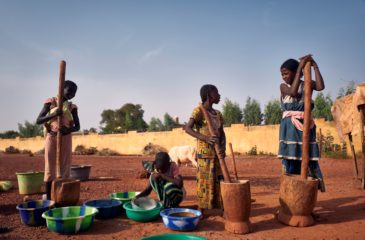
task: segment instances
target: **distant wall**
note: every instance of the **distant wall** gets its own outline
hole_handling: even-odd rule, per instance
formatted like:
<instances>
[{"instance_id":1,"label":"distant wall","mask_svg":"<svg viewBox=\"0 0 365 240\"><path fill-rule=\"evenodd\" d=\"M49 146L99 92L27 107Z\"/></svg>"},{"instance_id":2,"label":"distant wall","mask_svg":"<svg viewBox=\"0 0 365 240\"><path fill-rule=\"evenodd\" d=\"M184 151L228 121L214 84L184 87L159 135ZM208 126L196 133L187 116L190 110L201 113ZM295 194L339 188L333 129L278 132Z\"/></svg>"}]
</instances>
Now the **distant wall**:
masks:
<instances>
[{"instance_id":1,"label":"distant wall","mask_svg":"<svg viewBox=\"0 0 365 240\"><path fill-rule=\"evenodd\" d=\"M173 129L172 131L160 132L148 132L138 133L133 131L123 134L116 134L100 135L96 134L82 135L73 135L73 147L80 145L87 147L95 147L99 150L104 148L108 148L116 151L122 154L141 154L143 147L150 143L158 145L170 150L171 146L186 145L196 145L195 139L188 135L181 129ZM227 137L227 143L231 141L235 152L246 153L256 145L258 152L263 152L277 154L278 149L279 125L245 126L242 124L234 124L230 127L225 128L225 132ZM21 150L26 149L36 152L44 147L44 137L36 137L32 138L0 139L0 150L5 150L8 146L13 146ZM327 122L322 119L316 119L317 132L321 129L323 135L330 134L334 137L334 143L340 144L340 143L334 122ZM357 152L361 150L360 140L360 136L354 136L355 148ZM351 155L349 144L348 145L348 154Z\"/></svg>"}]
</instances>

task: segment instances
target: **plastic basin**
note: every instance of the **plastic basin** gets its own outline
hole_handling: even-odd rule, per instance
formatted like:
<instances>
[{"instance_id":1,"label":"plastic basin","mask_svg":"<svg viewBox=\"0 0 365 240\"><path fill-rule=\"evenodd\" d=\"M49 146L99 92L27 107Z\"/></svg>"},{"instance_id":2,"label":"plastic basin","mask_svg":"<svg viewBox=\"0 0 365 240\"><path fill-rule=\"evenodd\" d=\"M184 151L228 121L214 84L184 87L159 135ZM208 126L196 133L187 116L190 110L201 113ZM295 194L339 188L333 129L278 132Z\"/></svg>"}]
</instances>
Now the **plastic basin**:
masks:
<instances>
[{"instance_id":1,"label":"plastic basin","mask_svg":"<svg viewBox=\"0 0 365 240\"><path fill-rule=\"evenodd\" d=\"M118 192L116 193L112 193L108 196L112 199L118 200L122 202L122 204L123 204L130 201L141 192Z\"/></svg>"},{"instance_id":2,"label":"plastic basin","mask_svg":"<svg viewBox=\"0 0 365 240\"><path fill-rule=\"evenodd\" d=\"M19 189L19 193L22 194L31 194L38 193L40 192L44 177L44 172L26 172L24 173L16 173L18 182Z\"/></svg>"},{"instance_id":3,"label":"plastic basin","mask_svg":"<svg viewBox=\"0 0 365 240\"><path fill-rule=\"evenodd\" d=\"M138 222L148 222L153 220L159 217L159 214L161 210L162 206L163 205L159 202L157 202L157 206L154 208L149 210L133 209L131 202L126 202L123 206L123 207L126 211L126 214L128 218Z\"/></svg>"},{"instance_id":4,"label":"plastic basin","mask_svg":"<svg viewBox=\"0 0 365 240\"><path fill-rule=\"evenodd\" d=\"M55 232L63 234L72 234L77 233L81 231L87 230L92 224L95 216L98 212L97 208L85 206L72 206L70 207L54 208L43 213L42 217L46 219L47 226L49 230Z\"/></svg>"},{"instance_id":5,"label":"plastic basin","mask_svg":"<svg viewBox=\"0 0 365 240\"><path fill-rule=\"evenodd\" d=\"M17 205L16 209L18 209L22 223L31 226L43 225L47 222L42 218L42 214L46 211L53 207L55 203L54 201L46 200L39 200L35 201L30 201L20 204Z\"/></svg>"},{"instance_id":6,"label":"plastic basin","mask_svg":"<svg viewBox=\"0 0 365 240\"><path fill-rule=\"evenodd\" d=\"M0 192L3 191L7 191L11 189L12 187L13 186L11 181L0 181Z\"/></svg>"},{"instance_id":7,"label":"plastic basin","mask_svg":"<svg viewBox=\"0 0 365 240\"><path fill-rule=\"evenodd\" d=\"M156 235L142 238L141 240L209 240L206 238L202 237L193 235L185 234L159 234L161 235Z\"/></svg>"},{"instance_id":8,"label":"plastic basin","mask_svg":"<svg viewBox=\"0 0 365 240\"><path fill-rule=\"evenodd\" d=\"M166 227L176 231L190 231L196 228L198 224L201 215L201 211L187 208L168 208L170 209L165 209L160 212L163 222Z\"/></svg>"},{"instance_id":9,"label":"plastic basin","mask_svg":"<svg viewBox=\"0 0 365 240\"><path fill-rule=\"evenodd\" d=\"M84 202L84 206L93 207L98 209L98 213L96 214L95 218L100 219L107 219L115 217L122 213L122 202L118 200L112 199L102 199L100 200L92 200Z\"/></svg>"},{"instance_id":10,"label":"plastic basin","mask_svg":"<svg viewBox=\"0 0 365 240\"><path fill-rule=\"evenodd\" d=\"M81 181L85 181L89 179L90 171L92 166L90 165L72 165L70 171L70 177L73 179L77 179Z\"/></svg>"}]
</instances>

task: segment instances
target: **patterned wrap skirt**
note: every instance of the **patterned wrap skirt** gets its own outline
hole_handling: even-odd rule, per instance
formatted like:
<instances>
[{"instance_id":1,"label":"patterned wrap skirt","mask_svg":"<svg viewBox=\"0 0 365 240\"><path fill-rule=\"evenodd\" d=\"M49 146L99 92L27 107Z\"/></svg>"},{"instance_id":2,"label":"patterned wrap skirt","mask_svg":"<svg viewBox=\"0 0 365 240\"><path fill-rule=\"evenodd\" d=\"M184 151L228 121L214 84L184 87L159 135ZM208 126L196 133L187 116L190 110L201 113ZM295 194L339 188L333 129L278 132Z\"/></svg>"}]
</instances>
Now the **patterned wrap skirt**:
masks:
<instances>
[{"instance_id":1,"label":"patterned wrap skirt","mask_svg":"<svg viewBox=\"0 0 365 240\"><path fill-rule=\"evenodd\" d=\"M153 189L156 193L159 199L163 204L164 209L165 208L170 208L179 207L179 204L182 202L184 194L182 188L180 188L176 185L163 179L159 178L156 181L151 175L149 179L151 185Z\"/></svg>"},{"instance_id":2,"label":"patterned wrap skirt","mask_svg":"<svg viewBox=\"0 0 365 240\"><path fill-rule=\"evenodd\" d=\"M290 117L286 117L281 120L279 138L279 145L278 158L282 159L282 167L283 173L290 174L300 174L301 167L302 153L302 140L303 132L296 128L292 122ZM309 140L309 160L308 175L319 180L319 188L323 193L325 190L325 185L323 180L323 176L319 166L318 160L320 159L319 147L316 141L316 125L310 129ZM303 111L305 106L301 103L286 103L281 105L284 111Z\"/></svg>"},{"instance_id":3,"label":"patterned wrap skirt","mask_svg":"<svg viewBox=\"0 0 365 240\"><path fill-rule=\"evenodd\" d=\"M218 158L201 158L200 159L198 155L197 164L198 162L197 181L197 191L198 207L202 209L212 209L216 208L221 209L223 208L221 193L220 188L220 183L223 179L223 177L219 163Z\"/></svg>"}]
</instances>

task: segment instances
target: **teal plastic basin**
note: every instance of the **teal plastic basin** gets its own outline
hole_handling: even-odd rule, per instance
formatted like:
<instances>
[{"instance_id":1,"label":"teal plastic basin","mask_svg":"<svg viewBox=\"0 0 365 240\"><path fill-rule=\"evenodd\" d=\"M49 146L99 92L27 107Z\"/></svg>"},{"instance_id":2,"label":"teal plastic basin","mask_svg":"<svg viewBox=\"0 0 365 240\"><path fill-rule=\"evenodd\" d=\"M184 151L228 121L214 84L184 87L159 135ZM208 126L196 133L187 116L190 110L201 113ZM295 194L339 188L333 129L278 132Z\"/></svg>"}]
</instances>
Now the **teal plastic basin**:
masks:
<instances>
[{"instance_id":1,"label":"teal plastic basin","mask_svg":"<svg viewBox=\"0 0 365 240\"><path fill-rule=\"evenodd\" d=\"M187 234L159 234L161 235L156 235L142 238L141 240L208 240L208 239L203 237Z\"/></svg>"},{"instance_id":2,"label":"teal plastic basin","mask_svg":"<svg viewBox=\"0 0 365 240\"><path fill-rule=\"evenodd\" d=\"M131 202L126 202L123 206L123 207L126 211L126 214L128 218L138 222L148 222L153 220L159 217L161 209L164 206L159 202L157 202L157 206L154 208L149 210L139 209L134 209L131 204Z\"/></svg>"}]
</instances>

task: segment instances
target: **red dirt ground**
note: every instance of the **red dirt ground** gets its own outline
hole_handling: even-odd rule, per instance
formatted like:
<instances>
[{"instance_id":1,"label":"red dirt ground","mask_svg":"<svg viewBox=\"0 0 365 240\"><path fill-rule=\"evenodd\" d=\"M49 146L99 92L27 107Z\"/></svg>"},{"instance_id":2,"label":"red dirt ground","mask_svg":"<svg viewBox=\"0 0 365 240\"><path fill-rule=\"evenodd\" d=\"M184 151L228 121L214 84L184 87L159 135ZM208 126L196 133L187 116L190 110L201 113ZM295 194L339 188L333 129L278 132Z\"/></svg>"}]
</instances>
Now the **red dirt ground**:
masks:
<instances>
[{"instance_id":1,"label":"red dirt ground","mask_svg":"<svg viewBox=\"0 0 365 240\"><path fill-rule=\"evenodd\" d=\"M320 163L326 182L327 192L319 193L315 210L320 216L315 225L307 228L298 228L282 225L275 218L274 214L278 207L279 188L281 171L280 161L274 157L262 157L240 156L236 159L239 179L249 179L251 184L251 193L256 202L252 203L251 215L250 219L254 229L252 233L245 235L234 235L224 230L224 219L216 211L211 212L208 217L200 221L197 229L190 233L212 239L365 239L365 191L360 189L360 181L353 179L353 169L351 160L322 159ZM164 227L161 219L148 223L138 223L130 220L123 216L108 220L96 220L90 229L76 235L61 235L48 231L46 226L31 227L21 224L16 205L22 202L23 196L19 195L15 173L33 170L43 171L43 156L30 157L23 155L6 155L0 154L0 180L12 180L15 187L9 191L0 193L0 225L10 227L10 232L0 235L0 239L139 239L144 236L174 232ZM146 179L137 179L136 175L142 169L140 160L152 158L140 156L101 157L89 156L74 156L73 164L92 164L90 180L81 183L80 203L92 199L103 199L108 198L108 193L123 191L143 190L146 184ZM185 179L184 183L187 191L187 197L181 206L195 206L195 194L196 188L194 167L181 167L181 172ZM98 177L114 177L114 180L102 180ZM42 194L35 194L33 198L40 199ZM229 163L228 168L232 169ZM228 163L232 161L228 158Z\"/></svg>"}]
</instances>

